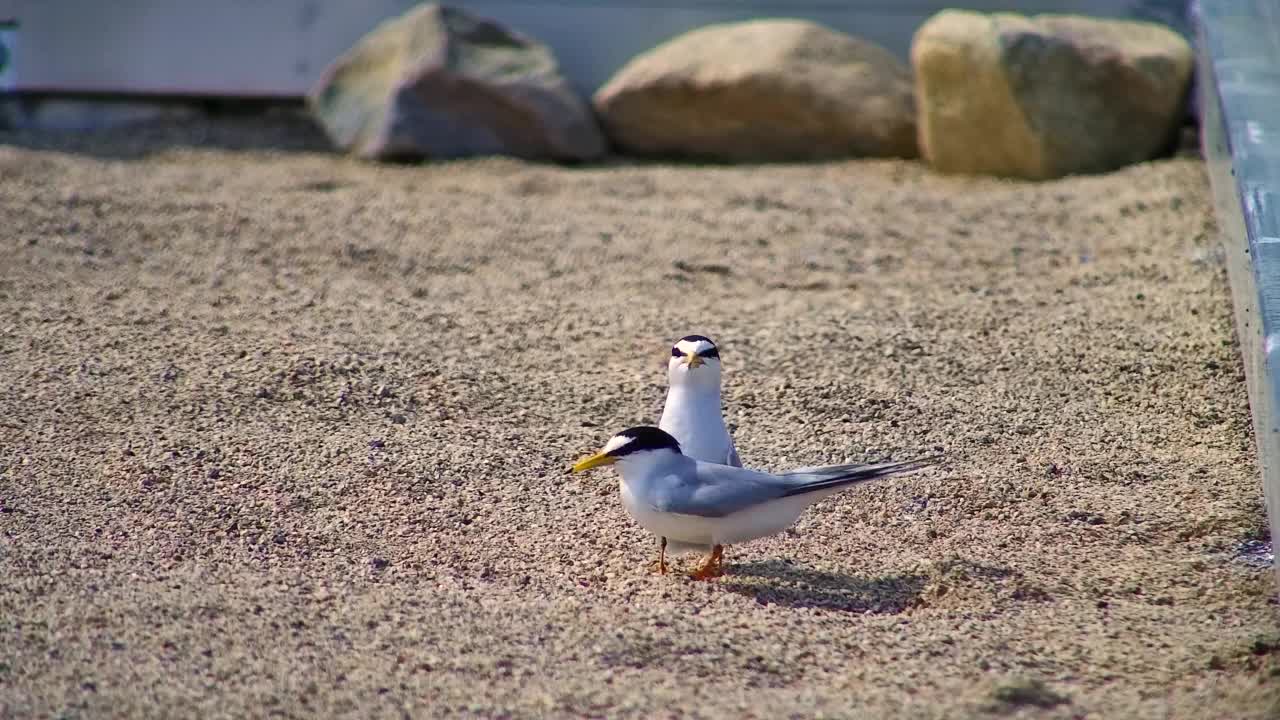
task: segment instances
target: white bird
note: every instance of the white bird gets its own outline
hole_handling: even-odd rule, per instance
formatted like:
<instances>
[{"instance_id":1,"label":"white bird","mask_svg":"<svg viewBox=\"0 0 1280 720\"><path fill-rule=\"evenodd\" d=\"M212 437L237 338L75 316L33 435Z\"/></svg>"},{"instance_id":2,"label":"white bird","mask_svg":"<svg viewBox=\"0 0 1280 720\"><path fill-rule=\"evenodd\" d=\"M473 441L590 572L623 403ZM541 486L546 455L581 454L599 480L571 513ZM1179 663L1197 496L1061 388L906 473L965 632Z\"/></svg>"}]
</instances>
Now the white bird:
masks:
<instances>
[{"instance_id":1,"label":"white bird","mask_svg":"<svg viewBox=\"0 0 1280 720\"><path fill-rule=\"evenodd\" d=\"M668 433L652 426L638 426L623 431L610 439L602 450L574 464L574 473L616 463L621 478L620 487L622 502L629 514L645 529L682 545L707 550L709 554L690 576L702 580L722 574L721 562L726 545L745 542L782 532L793 524L807 507L827 496L861 482L906 473L937 463L939 457L872 465L832 465L774 474L700 461L683 454L679 443Z\"/></svg>"},{"instance_id":2,"label":"white bird","mask_svg":"<svg viewBox=\"0 0 1280 720\"><path fill-rule=\"evenodd\" d=\"M721 361L717 346L709 338L699 335L690 335L681 339L673 346L668 364L668 390L665 404L658 427L677 439L685 455L698 460L737 467L741 467L741 462L723 419L721 399Z\"/></svg>"},{"instance_id":3,"label":"white bird","mask_svg":"<svg viewBox=\"0 0 1280 720\"><path fill-rule=\"evenodd\" d=\"M721 391L722 366L718 348L713 341L703 335L687 335L674 344L668 363L668 392L658 427L675 438L685 455L697 460L736 467L743 466L723 418ZM669 546L669 538L660 535L659 572L667 572L666 556ZM670 542L670 550L677 553L695 551L701 548Z\"/></svg>"}]
</instances>

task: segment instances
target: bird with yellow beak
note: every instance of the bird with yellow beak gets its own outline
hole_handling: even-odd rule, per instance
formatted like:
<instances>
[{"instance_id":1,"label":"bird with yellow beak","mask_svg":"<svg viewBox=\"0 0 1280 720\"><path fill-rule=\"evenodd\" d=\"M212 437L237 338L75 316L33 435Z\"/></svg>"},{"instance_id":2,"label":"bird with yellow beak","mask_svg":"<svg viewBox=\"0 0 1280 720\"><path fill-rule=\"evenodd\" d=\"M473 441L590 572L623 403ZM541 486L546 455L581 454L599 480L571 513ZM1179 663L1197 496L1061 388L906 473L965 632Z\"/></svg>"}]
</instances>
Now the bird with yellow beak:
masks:
<instances>
[{"instance_id":1,"label":"bird with yellow beak","mask_svg":"<svg viewBox=\"0 0 1280 720\"><path fill-rule=\"evenodd\" d=\"M579 472L614 464L620 475L620 494L625 509L644 529L686 547L707 551L704 561L690 574L694 579L708 579L723 574L722 560L725 546L778 534L791 526L808 506L829 495L867 481L909 473L937 463L937 457L872 465L832 465L774 474L698 460L683 453L679 442L663 429L639 425L616 434L598 452L575 463L572 471Z\"/></svg>"},{"instance_id":2,"label":"bird with yellow beak","mask_svg":"<svg viewBox=\"0 0 1280 720\"><path fill-rule=\"evenodd\" d=\"M719 348L709 337L695 334L683 337L673 345L668 363L668 389L665 403L658 427L676 439L685 455L698 460L741 468L741 462L724 420L721 395L722 371ZM667 569L666 556L668 551L677 553L698 551L698 547L687 547L661 536L657 569L664 574Z\"/></svg>"}]
</instances>

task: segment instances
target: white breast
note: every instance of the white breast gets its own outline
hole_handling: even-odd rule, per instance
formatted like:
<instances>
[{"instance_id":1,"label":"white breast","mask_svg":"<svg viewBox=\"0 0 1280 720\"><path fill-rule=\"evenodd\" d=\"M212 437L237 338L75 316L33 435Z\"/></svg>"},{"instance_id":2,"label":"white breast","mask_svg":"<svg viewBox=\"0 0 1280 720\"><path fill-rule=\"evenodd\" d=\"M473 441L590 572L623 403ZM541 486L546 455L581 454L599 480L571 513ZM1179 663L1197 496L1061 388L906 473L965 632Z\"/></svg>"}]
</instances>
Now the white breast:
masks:
<instances>
[{"instance_id":1,"label":"white breast","mask_svg":"<svg viewBox=\"0 0 1280 720\"><path fill-rule=\"evenodd\" d=\"M674 387L669 392L659 424L659 428L670 434L680 443L682 452L687 456L703 461L723 464L727 462L732 442L724 423L718 394L709 392L696 392Z\"/></svg>"}]
</instances>

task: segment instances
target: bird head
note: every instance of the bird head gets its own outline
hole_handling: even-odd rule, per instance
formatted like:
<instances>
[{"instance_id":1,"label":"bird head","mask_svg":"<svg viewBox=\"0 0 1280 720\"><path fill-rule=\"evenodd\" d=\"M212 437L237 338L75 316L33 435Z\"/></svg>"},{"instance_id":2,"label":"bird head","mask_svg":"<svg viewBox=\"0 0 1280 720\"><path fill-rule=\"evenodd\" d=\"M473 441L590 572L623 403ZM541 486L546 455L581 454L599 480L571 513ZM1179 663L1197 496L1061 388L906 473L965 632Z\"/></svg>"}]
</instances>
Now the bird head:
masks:
<instances>
[{"instance_id":1,"label":"bird head","mask_svg":"<svg viewBox=\"0 0 1280 720\"><path fill-rule=\"evenodd\" d=\"M679 340L672 348L668 366L669 383L673 385L714 388L719 389L721 376L721 363L718 348L709 338L699 335L689 335Z\"/></svg>"},{"instance_id":2,"label":"bird head","mask_svg":"<svg viewBox=\"0 0 1280 720\"><path fill-rule=\"evenodd\" d=\"M624 466L639 463L654 463L682 454L679 444L672 436L657 427L647 426L637 426L625 430L612 437L600 451L575 463L572 472L582 472L596 467L618 463Z\"/></svg>"}]
</instances>

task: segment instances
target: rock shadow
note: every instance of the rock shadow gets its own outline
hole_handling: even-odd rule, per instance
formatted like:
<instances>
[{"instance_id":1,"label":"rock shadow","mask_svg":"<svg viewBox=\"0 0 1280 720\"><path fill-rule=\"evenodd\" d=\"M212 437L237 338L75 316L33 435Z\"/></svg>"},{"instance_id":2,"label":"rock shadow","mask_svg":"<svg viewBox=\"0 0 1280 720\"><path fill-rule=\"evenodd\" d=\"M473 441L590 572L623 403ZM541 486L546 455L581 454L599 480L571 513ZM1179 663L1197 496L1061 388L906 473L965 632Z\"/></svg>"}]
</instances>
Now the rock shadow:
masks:
<instances>
[{"instance_id":1,"label":"rock shadow","mask_svg":"<svg viewBox=\"0 0 1280 720\"><path fill-rule=\"evenodd\" d=\"M731 592L752 597L761 605L776 604L793 608L818 608L860 613L897 614L917 604L926 585L926 577L916 574L893 575L870 578L803 568L785 560L730 564L718 585Z\"/></svg>"},{"instance_id":2,"label":"rock shadow","mask_svg":"<svg viewBox=\"0 0 1280 720\"><path fill-rule=\"evenodd\" d=\"M319 125L298 101L260 100L154 100L146 103L155 107L155 115L117 124L107 120L97 129L61 129L26 127L44 98L34 97L19 101L24 104L0 107L0 144L40 151L51 151L114 160L135 160L172 150L189 149L212 149L234 151L269 151L281 153L314 153L335 151ZM86 103L85 109L65 111L70 116L111 117L113 111L91 109L96 96L77 96L67 101Z\"/></svg>"}]
</instances>

